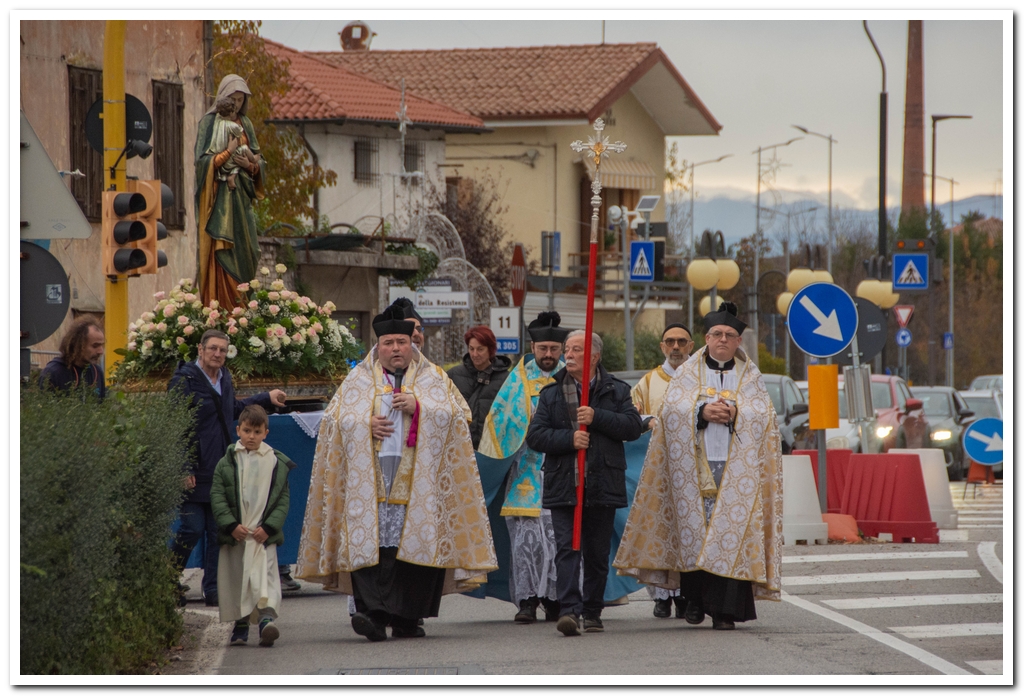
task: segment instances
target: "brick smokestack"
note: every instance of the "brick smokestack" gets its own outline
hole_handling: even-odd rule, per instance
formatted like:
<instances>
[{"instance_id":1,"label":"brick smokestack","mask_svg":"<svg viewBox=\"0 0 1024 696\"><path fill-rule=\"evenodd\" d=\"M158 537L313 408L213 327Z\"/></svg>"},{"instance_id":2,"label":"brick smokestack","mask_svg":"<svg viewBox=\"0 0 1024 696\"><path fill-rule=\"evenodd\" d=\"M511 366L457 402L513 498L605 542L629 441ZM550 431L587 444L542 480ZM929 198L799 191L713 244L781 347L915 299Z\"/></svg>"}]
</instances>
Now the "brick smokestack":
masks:
<instances>
[{"instance_id":1,"label":"brick smokestack","mask_svg":"<svg viewBox=\"0 0 1024 696\"><path fill-rule=\"evenodd\" d=\"M908 30L907 69L901 207L901 217L915 207L925 212L925 188L924 184L925 160L925 130L924 105L922 20L910 20Z\"/></svg>"}]
</instances>

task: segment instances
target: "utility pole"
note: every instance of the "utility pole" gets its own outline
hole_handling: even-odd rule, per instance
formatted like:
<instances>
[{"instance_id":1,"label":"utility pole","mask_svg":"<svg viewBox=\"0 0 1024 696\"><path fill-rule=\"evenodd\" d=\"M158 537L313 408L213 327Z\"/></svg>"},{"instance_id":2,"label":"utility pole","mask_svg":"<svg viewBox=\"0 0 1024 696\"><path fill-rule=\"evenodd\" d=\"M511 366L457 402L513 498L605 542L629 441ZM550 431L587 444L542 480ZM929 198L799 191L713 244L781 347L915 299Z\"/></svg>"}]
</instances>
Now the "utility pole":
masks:
<instances>
[{"instance_id":1,"label":"utility pole","mask_svg":"<svg viewBox=\"0 0 1024 696\"><path fill-rule=\"evenodd\" d=\"M103 164L104 190L126 191L126 161L121 156L127 142L125 116L125 88L124 45L126 30L126 20L107 20L105 25L103 72ZM126 348L128 328L128 275L105 277L104 332L105 336L104 369L109 384L116 363L120 360L116 350Z\"/></svg>"}]
</instances>

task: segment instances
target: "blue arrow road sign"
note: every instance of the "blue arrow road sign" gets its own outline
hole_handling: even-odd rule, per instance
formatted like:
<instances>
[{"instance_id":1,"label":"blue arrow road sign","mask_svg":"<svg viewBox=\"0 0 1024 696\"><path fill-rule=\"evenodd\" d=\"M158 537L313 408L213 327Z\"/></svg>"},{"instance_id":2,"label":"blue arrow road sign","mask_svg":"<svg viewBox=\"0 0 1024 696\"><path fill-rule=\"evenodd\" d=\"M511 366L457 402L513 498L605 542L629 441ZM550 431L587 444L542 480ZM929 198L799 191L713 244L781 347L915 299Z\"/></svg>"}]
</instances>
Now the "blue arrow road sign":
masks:
<instances>
[{"instance_id":1,"label":"blue arrow road sign","mask_svg":"<svg viewBox=\"0 0 1024 696\"><path fill-rule=\"evenodd\" d=\"M855 302L847 292L838 286L830 283L813 283L798 291L790 303L787 318L790 335L798 348L809 355L822 358L836 355L847 347L856 334L859 318Z\"/></svg>"},{"instance_id":2,"label":"blue arrow road sign","mask_svg":"<svg viewBox=\"0 0 1024 696\"><path fill-rule=\"evenodd\" d=\"M964 448L967 455L972 459L980 464L991 465L1003 462L1003 420L995 418L983 418L971 424L965 431L963 437Z\"/></svg>"},{"instance_id":3,"label":"blue arrow road sign","mask_svg":"<svg viewBox=\"0 0 1024 696\"><path fill-rule=\"evenodd\" d=\"M927 290L929 286L929 253L914 252L916 253L893 253L892 270L893 274L892 285L893 291L906 290Z\"/></svg>"},{"instance_id":4,"label":"blue arrow road sign","mask_svg":"<svg viewBox=\"0 0 1024 696\"><path fill-rule=\"evenodd\" d=\"M912 339L912 334L907 328L901 328L896 332L895 341L898 347L904 348L910 346Z\"/></svg>"},{"instance_id":5,"label":"blue arrow road sign","mask_svg":"<svg viewBox=\"0 0 1024 696\"><path fill-rule=\"evenodd\" d=\"M630 248L630 280L634 282L652 282L654 278L654 241L632 241Z\"/></svg>"}]
</instances>

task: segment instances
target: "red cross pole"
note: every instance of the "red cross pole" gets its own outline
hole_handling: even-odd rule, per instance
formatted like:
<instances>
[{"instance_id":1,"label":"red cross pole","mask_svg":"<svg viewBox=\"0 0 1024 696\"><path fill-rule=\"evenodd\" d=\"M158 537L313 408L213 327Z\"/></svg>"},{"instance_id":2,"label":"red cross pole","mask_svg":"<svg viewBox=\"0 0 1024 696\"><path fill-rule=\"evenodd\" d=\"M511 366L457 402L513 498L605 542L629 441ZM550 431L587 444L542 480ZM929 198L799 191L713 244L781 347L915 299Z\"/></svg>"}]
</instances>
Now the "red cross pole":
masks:
<instances>
[{"instance_id":1,"label":"red cross pole","mask_svg":"<svg viewBox=\"0 0 1024 696\"><path fill-rule=\"evenodd\" d=\"M622 153L626 148L626 144L620 141L611 144L608 138L601 134L605 126L603 119L599 118L594 122L595 136L589 136L587 144L579 140L571 142L570 147L577 153L583 152L595 162L595 172L592 183L592 210L589 255L588 260L587 305L586 311L583 378L582 383L581 406L589 406L590 371L594 304L595 294L599 211L601 204L601 194L600 169L602 158L611 152ZM577 502L574 513L573 542L573 550L580 550L581 529L585 478L586 449L580 449L577 455ZM586 425L579 424L580 431L586 431Z\"/></svg>"}]
</instances>

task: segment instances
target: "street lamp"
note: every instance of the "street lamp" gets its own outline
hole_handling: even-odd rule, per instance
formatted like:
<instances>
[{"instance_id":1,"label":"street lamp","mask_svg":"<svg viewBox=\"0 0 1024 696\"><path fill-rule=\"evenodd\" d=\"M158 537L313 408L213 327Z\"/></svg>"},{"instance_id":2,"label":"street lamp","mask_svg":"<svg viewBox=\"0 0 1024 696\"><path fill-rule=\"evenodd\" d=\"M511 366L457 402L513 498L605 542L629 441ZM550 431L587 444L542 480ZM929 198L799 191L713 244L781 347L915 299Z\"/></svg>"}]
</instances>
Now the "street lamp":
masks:
<instances>
[{"instance_id":1,"label":"street lamp","mask_svg":"<svg viewBox=\"0 0 1024 696\"><path fill-rule=\"evenodd\" d=\"M738 265L732 258L718 258L725 255L724 237L721 231L713 233L709 230L704 231L701 242L701 257L693 260L687 267L687 281L693 287L699 290L711 290L710 294L701 301L699 309L703 317L709 311L716 311L717 289L730 290L739 282L740 270Z\"/></svg>"},{"instance_id":2,"label":"street lamp","mask_svg":"<svg viewBox=\"0 0 1024 696\"><path fill-rule=\"evenodd\" d=\"M971 115L936 115L931 115L932 127L931 190L931 213L930 218L934 219L935 207L935 182L937 178L935 174L936 164L936 124L940 121L950 119L972 119ZM953 335L953 237L952 228L954 223L951 212L949 239L949 306L949 333ZM947 360L947 386L953 387L953 351L951 347L948 351ZM951 207L952 205L952 188L953 184L951 181Z\"/></svg>"},{"instance_id":3,"label":"street lamp","mask_svg":"<svg viewBox=\"0 0 1024 696\"><path fill-rule=\"evenodd\" d=\"M827 262L826 269L830 274L832 271L832 248L833 244L832 205L832 144L839 142L833 138L831 134L825 135L811 131L801 126L794 125L793 127L798 130L807 134L827 139L829 143L828 158L829 169L828 180L828 233Z\"/></svg>"},{"instance_id":4,"label":"street lamp","mask_svg":"<svg viewBox=\"0 0 1024 696\"><path fill-rule=\"evenodd\" d=\"M727 158L732 156L732 154L728 154L715 159L691 164L690 188L691 192L690 221L690 239L688 257L688 262L692 263L693 259L694 240L694 199L695 195L694 176L694 170L697 166L701 166L706 164L719 162ZM689 322L687 326L694 327L694 307L693 286L690 285L688 291Z\"/></svg>"},{"instance_id":5,"label":"street lamp","mask_svg":"<svg viewBox=\"0 0 1024 696\"><path fill-rule=\"evenodd\" d=\"M878 255L887 255L887 237L886 203L887 111L886 70L884 60L868 28L867 21L863 19L863 27L881 63L882 77L882 89L880 96L879 179L879 204Z\"/></svg>"},{"instance_id":6,"label":"street lamp","mask_svg":"<svg viewBox=\"0 0 1024 696\"><path fill-rule=\"evenodd\" d=\"M761 183L763 175L761 153L765 150L787 146L803 138L797 137L785 142L767 146L760 146L750 154L757 154L758 160L758 169L757 184L754 261L754 279L759 278L759 260L761 244L761 237L760 214L761 210L760 201ZM759 341L758 310L758 304L757 289L755 284L752 301L753 306L751 310L752 318L751 327L753 332L755 347Z\"/></svg>"}]
</instances>

